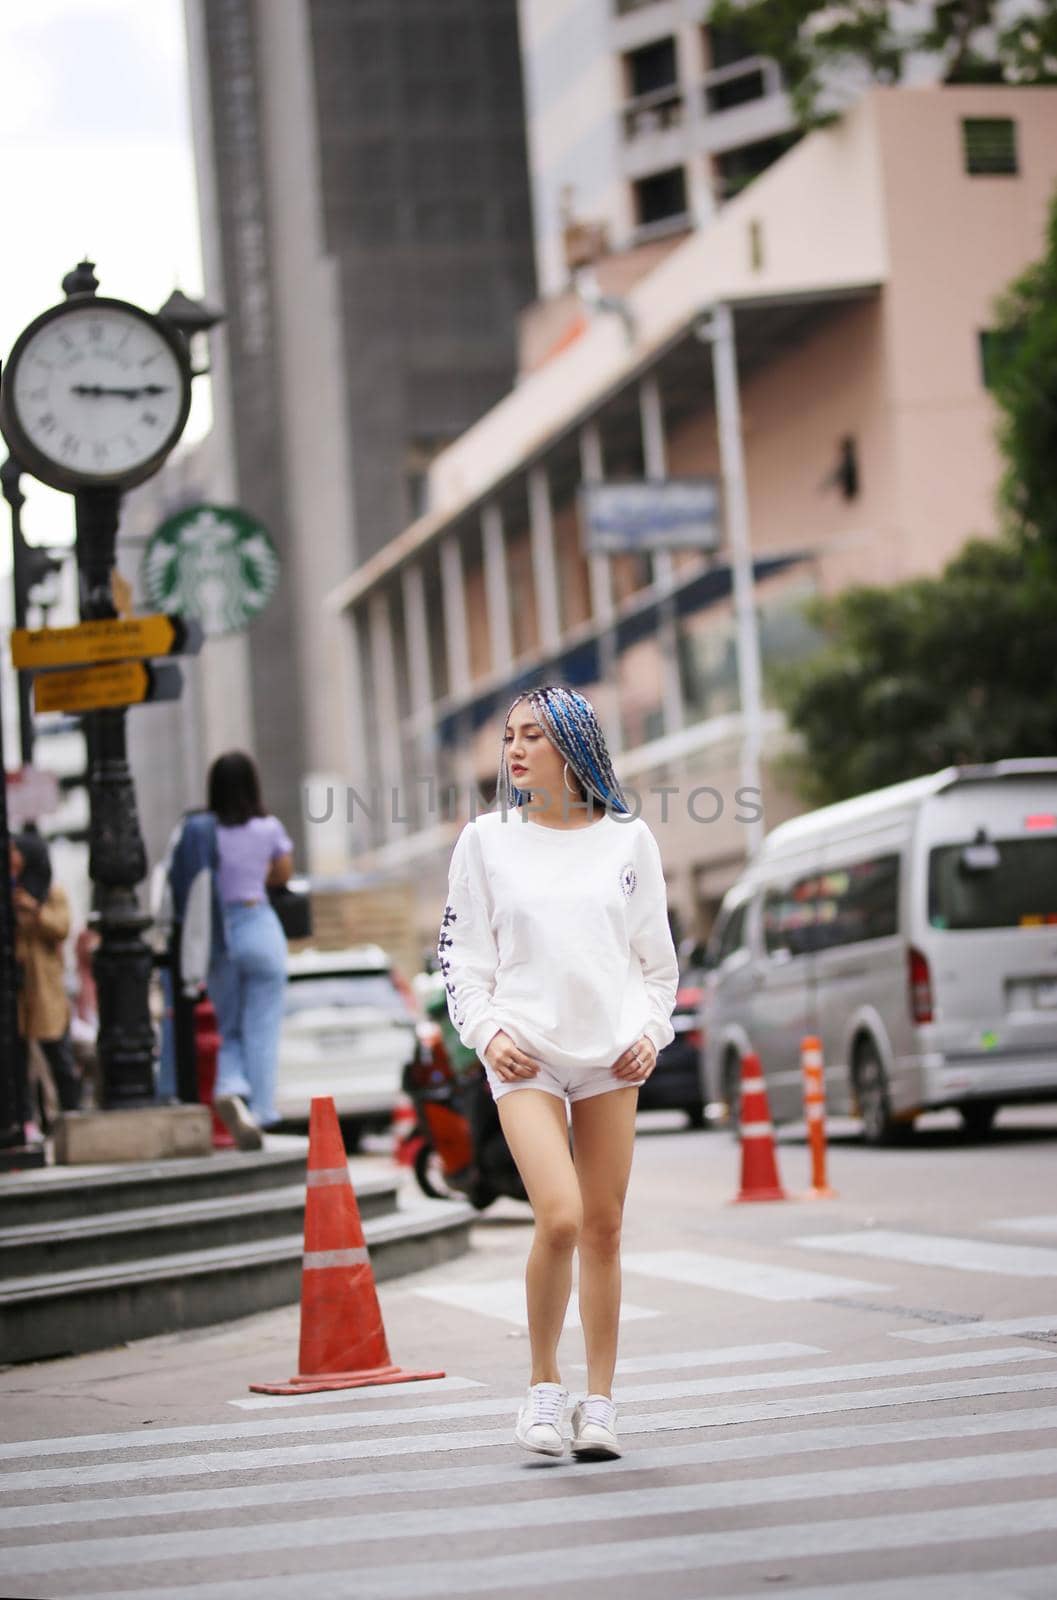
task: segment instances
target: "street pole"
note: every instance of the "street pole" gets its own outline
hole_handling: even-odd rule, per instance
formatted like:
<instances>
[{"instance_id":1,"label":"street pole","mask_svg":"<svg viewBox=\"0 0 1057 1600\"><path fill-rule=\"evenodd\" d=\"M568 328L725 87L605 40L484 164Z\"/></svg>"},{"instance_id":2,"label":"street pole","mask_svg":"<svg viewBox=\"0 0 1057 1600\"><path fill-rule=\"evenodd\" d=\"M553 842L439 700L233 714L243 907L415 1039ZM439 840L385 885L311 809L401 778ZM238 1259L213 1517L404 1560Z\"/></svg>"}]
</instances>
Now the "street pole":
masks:
<instances>
[{"instance_id":1,"label":"street pole","mask_svg":"<svg viewBox=\"0 0 1057 1600\"><path fill-rule=\"evenodd\" d=\"M84 716L89 778L89 874L95 889L92 921L101 936L93 961L99 1001L99 1049L105 1109L154 1104L153 1037L149 1008L149 988L153 956L142 936L151 920L140 911L135 887L146 877L146 854L138 819L135 791L127 757L126 707L90 712ZM115 617L111 585L121 493L113 489L85 489L74 494L82 621Z\"/></svg>"},{"instance_id":2,"label":"street pole","mask_svg":"<svg viewBox=\"0 0 1057 1600\"><path fill-rule=\"evenodd\" d=\"M27 550L21 527L21 511L26 499L20 488L22 467L13 455L9 455L0 468L0 487L10 509L14 600L14 626L20 629L26 627L28 591ZM26 671L17 671L21 764L28 767L32 764L34 736L31 697L32 690L31 675Z\"/></svg>"},{"instance_id":3,"label":"street pole","mask_svg":"<svg viewBox=\"0 0 1057 1600\"><path fill-rule=\"evenodd\" d=\"M745 824L747 857L755 857L763 840L761 757L762 747L762 677L751 546L733 315L729 304L714 305L704 334L711 346L726 538L730 552L742 729L740 772L741 787L755 791L761 816Z\"/></svg>"}]
</instances>

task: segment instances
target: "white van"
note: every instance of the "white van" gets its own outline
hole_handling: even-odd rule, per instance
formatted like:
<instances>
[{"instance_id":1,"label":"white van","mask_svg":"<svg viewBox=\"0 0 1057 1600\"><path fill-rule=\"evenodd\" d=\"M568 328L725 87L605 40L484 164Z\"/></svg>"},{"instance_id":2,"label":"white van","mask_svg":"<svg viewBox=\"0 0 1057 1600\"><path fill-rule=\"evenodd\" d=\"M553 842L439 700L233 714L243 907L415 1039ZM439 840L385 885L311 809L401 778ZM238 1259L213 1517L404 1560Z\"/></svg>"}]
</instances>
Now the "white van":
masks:
<instances>
[{"instance_id":1,"label":"white van","mask_svg":"<svg viewBox=\"0 0 1057 1600\"><path fill-rule=\"evenodd\" d=\"M880 1144L909 1129L918 1112L956 1106L970 1132L985 1134L1001 1104L1057 1099L1057 759L1033 759L949 769L823 808L781 824L768 835L758 856L725 897L709 946L710 970L705 1001L705 1100L726 1102L736 1119L740 1056L750 1049L761 1058L774 1120L796 1120L803 1114L799 1049L805 1033L822 1039L829 1111L861 1115L866 1140Z\"/></svg>"}]
</instances>

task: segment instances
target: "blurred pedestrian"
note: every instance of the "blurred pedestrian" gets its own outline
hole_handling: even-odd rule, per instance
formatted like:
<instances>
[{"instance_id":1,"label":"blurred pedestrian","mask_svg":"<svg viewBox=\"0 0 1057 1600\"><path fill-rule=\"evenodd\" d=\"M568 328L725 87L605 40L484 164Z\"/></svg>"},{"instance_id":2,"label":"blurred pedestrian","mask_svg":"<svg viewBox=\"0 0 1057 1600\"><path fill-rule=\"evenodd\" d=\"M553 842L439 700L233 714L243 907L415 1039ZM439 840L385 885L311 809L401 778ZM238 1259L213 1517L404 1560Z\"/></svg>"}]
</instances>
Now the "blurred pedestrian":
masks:
<instances>
[{"instance_id":1,"label":"blurred pedestrian","mask_svg":"<svg viewBox=\"0 0 1057 1600\"><path fill-rule=\"evenodd\" d=\"M12 894L15 917L15 955L22 972L18 1000L18 1024L29 1064L31 1110L39 1110L46 1129L54 1119L54 1106L50 1086L45 1085L43 1092L34 1080L34 1064L38 1075L42 1058L63 1111L77 1110L81 1100L81 1081L74 1062L69 1033L70 1007L65 984L63 947L70 930L70 907L64 890L52 880L51 860L44 839L29 827L11 841ZM38 1045L39 1053L28 1047Z\"/></svg>"},{"instance_id":2,"label":"blurred pedestrian","mask_svg":"<svg viewBox=\"0 0 1057 1600\"><path fill-rule=\"evenodd\" d=\"M216 758L208 774L208 809L216 832L215 878L222 910L224 943L211 951L207 985L221 1035L214 1108L241 1148L260 1148L262 1130L280 1121L275 1101L279 1041L287 970L287 944L280 921L268 898L268 890L287 884L293 869L293 844L281 822L265 810L256 766L247 754L236 750Z\"/></svg>"}]
</instances>

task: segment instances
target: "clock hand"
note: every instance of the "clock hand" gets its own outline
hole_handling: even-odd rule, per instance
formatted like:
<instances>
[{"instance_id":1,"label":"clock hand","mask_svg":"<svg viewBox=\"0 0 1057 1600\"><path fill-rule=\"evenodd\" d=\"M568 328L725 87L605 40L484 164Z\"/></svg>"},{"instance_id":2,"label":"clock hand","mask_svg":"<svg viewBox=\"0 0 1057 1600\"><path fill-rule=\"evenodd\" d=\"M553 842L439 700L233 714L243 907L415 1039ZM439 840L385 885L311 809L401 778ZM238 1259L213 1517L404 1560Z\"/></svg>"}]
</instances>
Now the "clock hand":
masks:
<instances>
[{"instance_id":1,"label":"clock hand","mask_svg":"<svg viewBox=\"0 0 1057 1600\"><path fill-rule=\"evenodd\" d=\"M83 396L96 397L112 395L134 400L144 396L154 396L167 392L167 386L152 384L138 388L126 387L108 387L97 384L93 385L80 384L71 386L71 393Z\"/></svg>"}]
</instances>

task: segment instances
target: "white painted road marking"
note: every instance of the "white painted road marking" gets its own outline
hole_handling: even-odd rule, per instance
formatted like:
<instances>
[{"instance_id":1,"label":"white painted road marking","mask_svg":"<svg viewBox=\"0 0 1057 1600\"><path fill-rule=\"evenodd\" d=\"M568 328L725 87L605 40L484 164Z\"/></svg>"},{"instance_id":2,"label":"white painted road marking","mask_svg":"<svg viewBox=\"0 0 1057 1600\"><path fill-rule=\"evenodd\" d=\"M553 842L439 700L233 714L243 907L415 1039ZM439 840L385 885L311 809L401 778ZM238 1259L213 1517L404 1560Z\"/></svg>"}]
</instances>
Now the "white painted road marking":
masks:
<instances>
[{"instance_id":1,"label":"white painted road marking","mask_svg":"<svg viewBox=\"0 0 1057 1600\"><path fill-rule=\"evenodd\" d=\"M1057 1215L1043 1215L1004 1219L993 1222L989 1225L996 1229L1008 1230L1036 1234L1048 1234L1057 1235Z\"/></svg>"},{"instance_id":2,"label":"white painted road marking","mask_svg":"<svg viewBox=\"0 0 1057 1600\"><path fill-rule=\"evenodd\" d=\"M18 1577L68 1571L89 1564L93 1570L175 1561L190 1562L270 1551L286 1552L349 1544L357 1548L379 1541L459 1537L489 1530L558 1529L607 1520L624 1527L635 1518L771 1506L802 1500L818 1504L841 1497L916 1491L944 1486L1033 1480L1038 1491L1042 1480L1057 1473L1057 1448L1024 1451L746 1479L597 1491L588 1496L544 1495L483 1503L356 1513L347 1510L336 1516L216 1528L203 1528L16 1546L0 1552L0 1573Z\"/></svg>"},{"instance_id":3,"label":"white painted road marking","mask_svg":"<svg viewBox=\"0 0 1057 1600\"><path fill-rule=\"evenodd\" d=\"M804 1237L794 1241L805 1249L847 1254L992 1275L1032 1278L1057 1277L1057 1250L1038 1246L1008 1245L947 1236L879 1229L860 1232Z\"/></svg>"},{"instance_id":4,"label":"white painted road marking","mask_svg":"<svg viewBox=\"0 0 1057 1600\"><path fill-rule=\"evenodd\" d=\"M524 1280L520 1277L483 1283L450 1284L415 1288L413 1292L427 1299L474 1313L508 1322L521 1327L527 1327L527 1317ZM620 1313L621 1323L656 1317L659 1312L623 1301ZM581 1326L574 1295L570 1302L564 1326L565 1330L575 1330Z\"/></svg>"},{"instance_id":5,"label":"white painted road marking","mask_svg":"<svg viewBox=\"0 0 1057 1600\"><path fill-rule=\"evenodd\" d=\"M804 1356L826 1354L825 1350L817 1346L792 1343L777 1343L724 1347L715 1347L705 1350L656 1354L617 1360L616 1375L630 1375L658 1371L691 1369L704 1366L748 1363L755 1361L784 1360ZM575 1371L586 1371L586 1363L562 1363Z\"/></svg>"},{"instance_id":6,"label":"white painted road marking","mask_svg":"<svg viewBox=\"0 0 1057 1600\"><path fill-rule=\"evenodd\" d=\"M780 1267L691 1251L673 1250L647 1253L633 1253L623 1257L623 1269L629 1273L750 1296L769 1301L813 1300L830 1296L865 1292L890 1292L890 1286L787 1267Z\"/></svg>"},{"instance_id":7,"label":"white painted road marking","mask_svg":"<svg viewBox=\"0 0 1057 1600\"><path fill-rule=\"evenodd\" d=\"M313 1433L339 1429L382 1427L477 1418L515 1413L520 1400L501 1395L450 1404L358 1411L346 1416L277 1417L273 1420L196 1425L155 1429L146 1435L141 1429L0 1444L0 1459L151 1449L161 1446L232 1442L287 1433ZM1020 1345L995 1349L882 1361L754 1373L630 1386L617 1392L622 1405L668 1400L683 1400L721 1394L889 1378L998 1365L1053 1361L1057 1352Z\"/></svg>"},{"instance_id":8,"label":"white painted road marking","mask_svg":"<svg viewBox=\"0 0 1057 1600\"><path fill-rule=\"evenodd\" d=\"M1055 1569L1053 1565L986 1571L973 1571L862 1582L858 1580L851 1583L781 1590L782 1600L1053 1600L1055 1585ZM737 1600L755 1600L765 1591L741 1592ZM711 1596L708 1600L735 1600L735 1597ZM772 1587L766 1591L768 1597L774 1592Z\"/></svg>"},{"instance_id":9,"label":"white painted road marking","mask_svg":"<svg viewBox=\"0 0 1057 1600\"><path fill-rule=\"evenodd\" d=\"M518 1461L477 1466L412 1468L309 1479L283 1478L268 1484L244 1484L103 1498L86 1498L0 1508L0 1530L143 1519L264 1506L275 1508L352 1497L395 1495L406 1498L436 1490L467 1491L481 1487L526 1484L525 1464ZM1032 1407L986 1415L971 1412L945 1417L805 1428L790 1432L721 1439L637 1451L606 1468L612 1475L751 1460L775 1461L796 1456L919 1443L959 1442L1057 1430L1057 1407ZM578 1471L568 1458L562 1467L547 1467L547 1472Z\"/></svg>"},{"instance_id":10,"label":"white painted road marking","mask_svg":"<svg viewBox=\"0 0 1057 1600\"><path fill-rule=\"evenodd\" d=\"M102 1483L127 1483L133 1471L137 1483L172 1478L222 1476L238 1471L269 1471L279 1468L320 1465L326 1461L375 1459L411 1455L428 1455L511 1444L510 1423L499 1428L355 1440L247 1450L219 1450L197 1455L172 1456L130 1463L126 1456L117 1461L8 1472L0 1482L7 1493L38 1492L45 1489L79 1489ZM960 1381L891 1387L834 1396L812 1396L655 1413L640 1417L621 1415L620 1431L626 1435L695 1430L803 1417L1014 1394L1036 1394L1057 1389L1057 1373L1034 1372Z\"/></svg>"},{"instance_id":11,"label":"white painted road marking","mask_svg":"<svg viewBox=\"0 0 1057 1600\"><path fill-rule=\"evenodd\" d=\"M562 1584L629 1575L692 1572L779 1559L790 1560L818 1555L818 1524L798 1519L797 1524L711 1531L684 1536L605 1542L588 1541L559 1550ZM900 1552L995 1539L1024 1537L1053 1531L1053 1499L1042 1499L830 1521L826 1522L826 1556L896 1550ZM312 1600L419 1600L423 1597L500 1591L525 1587L524 1564L505 1553L489 1557L408 1563L401 1565L311 1572ZM291 1579L285 1575L200 1583L165 1589L165 1600L289 1600ZM121 1591L121 1600L158 1600L157 1586ZM69 1600L114 1593L110 1587L80 1587Z\"/></svg>"},{"instance_id":12,"label":"white painted road marking","mask_svg":"<svg viewBox=\"0 0 1057 1600\"><path fill-rule=\"evenodd\" d=\"M935 1344L953 1343L969 1340L1024 1334L1046 1334L1057 1340L1057 1311L1015 1318L913 1329L909 1330L892 1331L891 1337L922 1343Z\"/></svg>"},{"instance_id":13,"label":"white painted road marking","mask_svg":"<svg viewBox=\"0 0 1057 1600\"><path fill-rule=\"evenodd\" d=\"M232 1407L247 1410L287 1409L308 1405L334 1404L370 1400L376 1403L384 1396L399 1399L409 1396L450 1392L485 1387L483 1381L457 1376L448 1376L442 1379L415 1381L399 1384L352 1389L325 1391L303 1395L279 1396L249 1396L228 1401Z\"/></svg>"}]
</instances>

